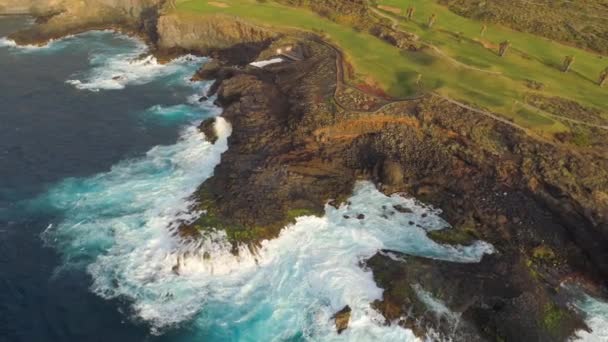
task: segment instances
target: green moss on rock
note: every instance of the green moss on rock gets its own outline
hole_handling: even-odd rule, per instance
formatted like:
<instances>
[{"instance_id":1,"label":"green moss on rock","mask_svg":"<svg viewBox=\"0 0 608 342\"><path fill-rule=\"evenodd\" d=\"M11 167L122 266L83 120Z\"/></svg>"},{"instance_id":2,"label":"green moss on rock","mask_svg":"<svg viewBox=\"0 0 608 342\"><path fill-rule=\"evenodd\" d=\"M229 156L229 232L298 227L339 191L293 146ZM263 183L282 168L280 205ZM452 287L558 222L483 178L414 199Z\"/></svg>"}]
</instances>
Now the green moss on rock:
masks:
<instances>
[{"instance_id":1,"label":"green moss on rock","mask_svg":"<svg viewBox=\"0 0 608 342\"><path fill-rule=\"evenodd\" d=\"M427 232L427 236L434 241L441 244L460 245L466 246L472 244L479 239L477 232L472 228L450 228L446 229Z\"/></svg>"}]
</instances>

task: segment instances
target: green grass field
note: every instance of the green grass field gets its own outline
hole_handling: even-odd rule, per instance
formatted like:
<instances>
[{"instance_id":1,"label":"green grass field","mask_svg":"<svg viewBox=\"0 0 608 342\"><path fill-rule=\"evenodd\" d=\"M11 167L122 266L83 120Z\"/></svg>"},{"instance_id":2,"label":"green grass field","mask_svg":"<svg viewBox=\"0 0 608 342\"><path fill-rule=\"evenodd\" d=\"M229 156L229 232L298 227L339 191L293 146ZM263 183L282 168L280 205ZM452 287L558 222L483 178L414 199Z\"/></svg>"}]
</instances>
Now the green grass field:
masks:
<instances>
[{"instance_id":1,"label":"green grass field","mask_svg":"<svg viewBox=\"0 0 608 342\"><path fill-rule=\"evenodd\" d=\"M421 73L424 88L502 115L513 120L517 124L537 133L547 135L567 131L567 127L557 120L538 111L532 111L519 105L524 101L524 95L532 90L526 87L525 80L533 80L544 84L543 95L564 97L608 112L608 89L599 88L596 83L600 71L608 65L608 58L499 26L489 25L484 37L480 37L482 23L458 16L433 1L425 0L379 0L379 4L401 9L404 15L406 7L412 5L416 7L415 19L411 22L399 19L399 25L406 31L417 34L422 41L438 47L446 57L430 49L416 52L402 51L370 35L325 19L305 9L287 7L271 2L258 2L254 0L217 0L227 6L220 7L205 0L186 0L178 3L177 10L206 15L219 13L237 16L260 25L299 29L325 33L333 43L343 50L349 62L353 65L357 75L353 83L372 80L390 95L397 97L405 97L420 92L414 80ZM507 39L513 44L506 57L497 57L496 48L487 48ZM577 56L571 72L565 73L558 70L566 54ZM425 24L432 12L438 16L434 29L427 29ZM481 70L474 70L455 63L451 59Z\"/></svg>"}]
</instances>

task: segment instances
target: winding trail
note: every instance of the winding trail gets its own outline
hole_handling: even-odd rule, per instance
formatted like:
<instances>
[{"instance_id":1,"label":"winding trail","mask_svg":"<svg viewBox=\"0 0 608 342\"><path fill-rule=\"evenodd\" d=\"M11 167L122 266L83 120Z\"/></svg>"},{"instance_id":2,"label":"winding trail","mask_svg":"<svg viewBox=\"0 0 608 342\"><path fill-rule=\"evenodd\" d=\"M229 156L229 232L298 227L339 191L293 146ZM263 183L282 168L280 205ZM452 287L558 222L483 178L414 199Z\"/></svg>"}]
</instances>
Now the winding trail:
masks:
<instances>
[{"instance_id":1,"label":"winding trail","mask_svg":"<svg viewBox=\"0 0 608 342\"><path fill-rule=\"evenodd\" d=\"M608 125L601 125L590 123L575 119L554 114L551 113L523 102L517 101L514 103L527 108L531 110L539 112L543 115L552 117L558 119L568 121L577 124L584 125L590 127L606 130L608 130Z\"/></svg>"}]
</instances>

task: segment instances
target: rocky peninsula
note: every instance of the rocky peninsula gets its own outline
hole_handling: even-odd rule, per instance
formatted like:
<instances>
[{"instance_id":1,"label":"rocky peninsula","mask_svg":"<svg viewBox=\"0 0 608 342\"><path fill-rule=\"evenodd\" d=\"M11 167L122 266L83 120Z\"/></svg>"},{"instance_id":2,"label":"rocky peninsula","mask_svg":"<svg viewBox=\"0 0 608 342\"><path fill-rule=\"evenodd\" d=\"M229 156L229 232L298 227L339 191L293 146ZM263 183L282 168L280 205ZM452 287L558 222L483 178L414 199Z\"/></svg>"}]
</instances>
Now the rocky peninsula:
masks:
<instances>
[{"instance_id":1,"label":"rocky peninsula","mask_svg":"<svg viewBox=\"0 0 608 342\"><path fill-rule=\"evenodd\" d=\"M422 337L429 328L458 340L529 341L565 341L579 329L586 329L583 317L568 305L570 294L563 284L574 284L595 295L605 297L608 275L608 156L605 146L576 148L564 141L548 141L466 106L431 92L405 101L347 84L348 70L341 51L318 34L261 27L241 19L219 15L207 20L171 11L171 1L147 0L119 0L49 1L33 7L15 0L0 8L2 13L28 13L38 17L37 24L10 37L20 44L38 44L73 33L96 29L115 29L142 37L162 60L185 52L213 57L192 78L215 82L206 96L215 96L233 130L228 149L212 176L195 191L196 209L206 212L197 221L183 224L179 234L185 239L196 239L210 229L225 229L236 252L242 244L254 251L262 240L275 238L284 226L300 215L322 215L325 204L339 205L347 200L357 180L372 180L385 194L404 193L443 210L443 217L454 229L431 233L433 239L443 244L466 245L478 239L490 242L497 251L477 264L457 264L381 251L361 265L372 270L377 284L385 290L383 300L370 304L386 318L386 324L398 324L412 329ZM415 288L424 288L462 318L455 332L444 320L428 313ZM302 60L280 63L257 69L248 63L270 58L283 46L294 46L302 52ZM202 122L200 129L209 137L214 137L212 122ZM330 1L341 6L358 9L359 1Z\"/></svg>"}]
</instances>

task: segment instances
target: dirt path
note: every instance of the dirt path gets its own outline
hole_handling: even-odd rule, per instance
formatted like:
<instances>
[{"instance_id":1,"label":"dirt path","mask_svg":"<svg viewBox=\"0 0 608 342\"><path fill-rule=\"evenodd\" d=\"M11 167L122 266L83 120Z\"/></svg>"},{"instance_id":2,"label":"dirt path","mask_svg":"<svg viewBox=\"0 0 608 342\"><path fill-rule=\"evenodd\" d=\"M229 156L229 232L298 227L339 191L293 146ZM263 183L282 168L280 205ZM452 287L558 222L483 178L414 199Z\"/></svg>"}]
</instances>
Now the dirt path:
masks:
<instances>
[{"instance_id":1,"label":"dirt path","mask_svg":"<svg viewBox=\"0 0 608 342\"><path fill-rule=\"evenodd\" d=\"M531 110L539 112L543 115L551 117L556 119L568 121L577 124L584 125L590 127L606 130L608 130L608 125L599 125L582 121L575 119L550 113L545 111L541 109L519 101L516 101L515 103Z\"/></svg>"}]
</instances>

